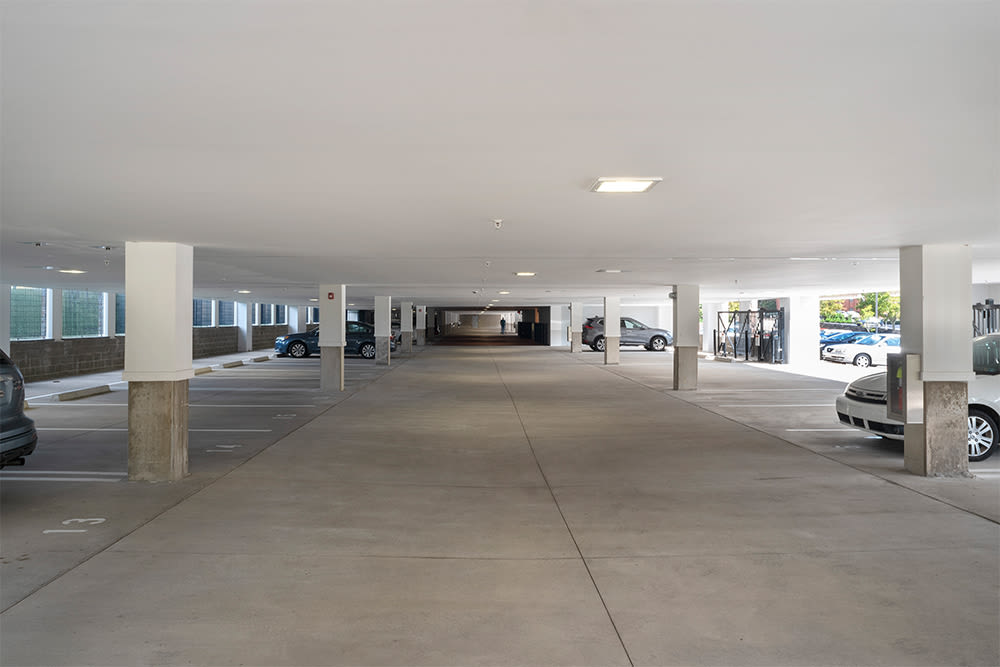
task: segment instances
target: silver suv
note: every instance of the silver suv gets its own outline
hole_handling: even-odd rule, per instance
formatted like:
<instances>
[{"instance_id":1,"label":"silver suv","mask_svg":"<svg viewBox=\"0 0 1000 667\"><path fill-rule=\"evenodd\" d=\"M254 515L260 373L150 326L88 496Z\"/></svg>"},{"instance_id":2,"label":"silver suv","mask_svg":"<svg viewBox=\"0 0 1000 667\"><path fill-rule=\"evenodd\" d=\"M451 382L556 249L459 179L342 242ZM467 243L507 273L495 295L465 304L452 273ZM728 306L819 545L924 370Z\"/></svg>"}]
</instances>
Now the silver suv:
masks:
<instances>
[{"instance_id":1,"label":"silver suv","mask_svg":"<svg viewBox=\"0 0 1000 667\"><path fill-rule=\"evenodd\" d=\"M663 329L652 328L632 318L622 317L620 321L620 346L642 346L651 351L663 351L668 346L673 344L673 337L671 332ZM582 342L596 351L605 351L604 317L596 316L588 319L583 326Z\"/></svg>"}]
</instances>

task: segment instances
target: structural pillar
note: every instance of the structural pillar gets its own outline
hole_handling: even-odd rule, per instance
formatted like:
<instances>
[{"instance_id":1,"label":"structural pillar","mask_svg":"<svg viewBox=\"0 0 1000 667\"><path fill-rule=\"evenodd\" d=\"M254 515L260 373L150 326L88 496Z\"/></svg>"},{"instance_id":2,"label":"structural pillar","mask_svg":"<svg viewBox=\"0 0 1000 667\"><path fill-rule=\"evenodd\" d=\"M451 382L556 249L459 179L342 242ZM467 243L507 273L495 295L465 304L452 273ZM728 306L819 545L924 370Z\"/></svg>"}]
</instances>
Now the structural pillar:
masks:
<instances>
[{"instance_id":1,"label":"structural pillar","mask_svg":"<svg viewBox=\"0 0 1000 667\"><path fill-rule=\"evenodd\" d=\"M237 352L247 352L252 351L252 303L237 301L235 304L235 320L237 331ZM128 310L127 299L126 306Z\"/></svg>"},{"instance_id":2,"label":"structural pillar","mask_svg":"<svg viewBox=\"0 0 1000 667\"><path fill-rule=\"evenodd\" d=\"M908 354L919 354L923 395L923 423L907 421L904 427L904 465L909 472L924 476L968 476L968 381L974 377L972 366L972 334L970 322L972 300L971 249L964 245L926 245L900 248L901 326L901 352Z\"/></svg>"},{"instance_id":3,"label":"structural pillar","mask_svg":"<svg viewBox=\"0 0 1000 667\"><path fill-rule=\"evenodd\" d=\"M401 340L401 353L409 356L412 352L413 330L413 302L401 302L400 307L400 318L401 330L400 334Z\"/></svg>"},{"instance_id":4,"label":"structural pillar","mask_svg":"<svg viewBox=\"0 0 1000 667\"><path fill-rule=\"evenodd\" d=\"M128 416L129 426L128 467L130 480L159 482L180 480L188 473L188 380L193 377L192 350L193 251L191 246L169 243L126 242L126 309L125 368L122 378L129 383Z\"/></svg>"},{"instance_id":5,"label":"structural pillar","mask_svg":"<svg viewBox=\"0 0 1000 667\"><path fill-rule=\"evenodd\" d=\"M614 365L620 362L620 297L604 297L605 362L606 365Z\"/></svg>"},{"instance_id":6,"label":"structural pillar","mask_svg":"<svg viewBox=\"0 0 1000 667\"><path fill-rule=\"evenodd\" d=\"M391 356L390 344L391 328L391 297L387 296L375 296L375 324L376 354L375 361L376 365L389 365Z\"/></svg>"},{"instance_id":7,"label":"structural pillar","mask_svg":"<svg viewBox=\"0 0 1000 667\"><path fill-rule=\"evenodd\" d=\"M318 343L320 347L321 365L320 388L324 391L343 391L345 387L344 376L344 354L346 343L346 284L321 284L319 288L320 330Z\"/></svg>"},{"instance_id":8,"label":"structural pillar","mask_svg":"<svg viewBox=\"0 0 1000 667\"><path fill-rule=\"evenodd\" d=\"M10 334L11 322L10 318L11 300L11 284L0 283L0 348L9 356L11 351L10 338Z\"/></svg>"},{"instance_id":9,"label":"structural pillar","mask_svg":"<svg viewBox=\"0 0 1000 667\"><path fill-rule=\"evenodd\" d=\"M697 390L698 372L698 358L700 326L699 317L699 285L675 285L674 294L673 323L674 349L673 372L673 390Z\"/></svg>"},{"instance_id":10,"label":"structural pillar","mask_svg":"<svg viewBox=\"0 0 1000 667\"><path fill-rule=\"evenodd\" d=\"M716 349L718 334L718 313L728 311L728 304L724 302L710 302L702 304L702 324L701 349L705 352L715 354L719 351Z\"/></svg>"},{"instance_id":11,"label":"structural pillar","mask_svg":"<svg viewBox=\"0 0 1000 667\"><path fill-rule=\"evenodd\" d=\"M581 353L583 348L582 342L583 314L583 302L572 302L570 305L570 353Z\"/></svg>"},{"instance_id":12,"label":"structural pillar","mask_svg":"<svg viewBox=\"0 0 1000 667\"><path fill-rule=\"evenodd\" d=\"M784 310L784 363L794 365L798 368L818 367L821 363L817 348L820 318L819 297L814 295L778 298L777 307Z\"/></svg>"},{"instance_id":13,"label":"structural pillar","mask_svg":"<svg viewBox=\"0 0 1000 667\"><path fill-rule=\"evenodd\" d=\"M423 346L426 344L427 312L426 306L416 306L416 323L415 327L416 341L416 345Z\"/></svg>"},{"instance_id":14,"label":"structural pillar","mask_svg":"<svg viewBox=\"0 0 1000 667\"><path fill-rule=\"evenodd\" d=\"M301 333L307 330L307 306L290 306L288 310L288 319L289 333Z\"/></svg>"}]
</instances>

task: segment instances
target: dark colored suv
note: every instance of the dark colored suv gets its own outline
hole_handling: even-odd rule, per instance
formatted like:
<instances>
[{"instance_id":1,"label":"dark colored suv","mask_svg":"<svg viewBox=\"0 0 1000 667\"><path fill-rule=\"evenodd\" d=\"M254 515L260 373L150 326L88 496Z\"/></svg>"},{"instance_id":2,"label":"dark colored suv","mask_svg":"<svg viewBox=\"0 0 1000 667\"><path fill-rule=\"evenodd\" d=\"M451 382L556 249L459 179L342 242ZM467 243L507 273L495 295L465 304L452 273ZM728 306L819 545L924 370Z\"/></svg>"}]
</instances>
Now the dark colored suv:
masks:
<instances>
[{"instance_id":1,"label":"dark colored suv","mask_svg":"<svg viewBox=\"0 0 1000 667\"><path fill-rule=\"evenodd\" d=\"M22 374L6 353L0 350L0 442L2 442L2 456L0 456L0 467L25 465L25 458L34 451L38 439L34 421L24 415L24 383Z\"/></svg>"},{"instance_id":2,"label":"dark colored suv","mask_svg":"<svg viewBox=\"0 0 1000 667\"><path fill-rule=\"evenodd\" d=\"M666 330L650 327L632 318L622 317L620 321L620 346L642 346L651 351L662 351L674 342L672 333ZM582 342L596 351L604 351L605 345L604 318L600 316L590 317L584 324Z\"/></svg>"}]
</instances>

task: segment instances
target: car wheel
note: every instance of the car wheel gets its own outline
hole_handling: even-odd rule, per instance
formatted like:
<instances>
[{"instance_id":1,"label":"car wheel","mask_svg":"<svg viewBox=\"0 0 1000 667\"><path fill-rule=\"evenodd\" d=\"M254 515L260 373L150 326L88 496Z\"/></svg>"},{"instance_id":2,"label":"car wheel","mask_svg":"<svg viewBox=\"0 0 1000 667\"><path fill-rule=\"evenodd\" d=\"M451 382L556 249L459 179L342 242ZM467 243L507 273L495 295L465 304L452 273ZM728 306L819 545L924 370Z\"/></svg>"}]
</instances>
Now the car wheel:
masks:
<instances>
[{"instance_id":1,"label":"car wheel","mask_svg":"<svg viewBox=\"0 0 1000 667\"><path fill-rule=\"evenodd\" d=\"M374 343L370 342L364 342L360 347L359 352L362 357L366 359L373 359L376 355L376 347Z\"/></svg>"},{"instance_id":2,"label":"car wheel","mask_svg":"<svg viewBox=\"0 0 1000 667\"><path fill-rule=\"evenodd\" d=\"M603 336L602 336L595 339L594 343L592 346L595 351L602 352L605 350L605 340Z\"/></svg>"},{"instance_id":3,"label":"car wheel","mask_svg":"<svg viewBox=\"0 0 1000 667\"><path fill-rule=\"evenodd\" d=\"M302 358L308 356L309 352L305 343L298 341L296 341L288 346L288 353L291 357L298 358Z\"/></svg>"},{"instance_id":4,"label":"car wheel","mask_svg":"<svg viewBox=\"0 0 1000 667\"><path fill-rule=\"evenodd\" d=\"M968 425L968 445L970 461L981 461L991 456L1000 446L1000 430L994 418L989 414L981 410L973 408L969 410Z\"/></svg>"},{"instance_id":5,"label":"car wheel","mask_svg":"<svg viewBox=\"0 0 1000 667\"><path fill-rule=\"evenodd\" d=\"M654 351L663 351L667 348L667 343L666 339L661 336L654 336L650 341L647 349Z\"/></svg>"},{"instance_id":6,"label":"car wheel","mask_svg":"<svg viewBox=\"0 0 1000 667\"><path fill-rule=\"evenodd\" d=\"M866 354L859 354L853 359L853 364L858 367L862 367L863 368L871 366L872 361L870 356Z\"/></svg>"}]
</instances>

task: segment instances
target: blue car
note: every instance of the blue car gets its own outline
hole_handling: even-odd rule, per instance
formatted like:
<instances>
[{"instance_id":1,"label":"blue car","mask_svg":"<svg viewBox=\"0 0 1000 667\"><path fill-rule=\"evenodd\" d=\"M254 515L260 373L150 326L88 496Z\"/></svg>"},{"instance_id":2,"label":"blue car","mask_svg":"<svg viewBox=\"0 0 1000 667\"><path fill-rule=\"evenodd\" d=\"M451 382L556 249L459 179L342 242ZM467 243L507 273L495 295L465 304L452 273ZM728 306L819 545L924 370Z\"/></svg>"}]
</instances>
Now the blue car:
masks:
<instances>
[{"instance_id":1,"label":"blue car","mask_svg":"<svg viewBox=\"0 0 1000 667\"><path fill-rule=\"evenodd\" d=\"M275 341L275 352L279 355L287 355L297 359L320 353L319 340L319 327L303 333L294 333L278 337ZM356 354L366 359L373 359L376 355L375 329L373 325L356 321L347 321L345 325L346 341L345 354ZM390 349L395 350L395 335L390 335Z\"/></svg>"}]
</instances>

